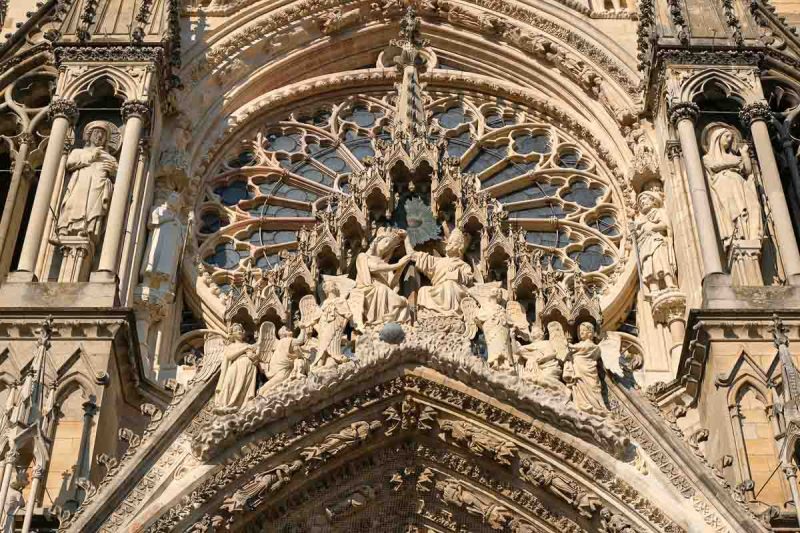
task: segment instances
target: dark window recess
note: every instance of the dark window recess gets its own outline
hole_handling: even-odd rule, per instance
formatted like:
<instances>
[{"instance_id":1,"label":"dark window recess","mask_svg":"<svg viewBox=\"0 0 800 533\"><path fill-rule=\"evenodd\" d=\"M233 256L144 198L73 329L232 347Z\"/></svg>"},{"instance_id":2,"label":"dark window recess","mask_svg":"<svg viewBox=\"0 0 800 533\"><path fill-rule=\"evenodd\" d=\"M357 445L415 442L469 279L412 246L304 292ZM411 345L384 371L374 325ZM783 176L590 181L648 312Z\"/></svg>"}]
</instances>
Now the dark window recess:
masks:
<instances>
[{"instance_id":1,"label":"dark window recess","mask_svg":"<svg viewBox=\"0 0 800 533\"><path fill-rule=\"evenodd\" d=\"M25 235L27 231L27 226L31 215L33 202L35 197L36 187L32 185L29 189L22 218L21 217L20 227L18 232L11 263L11 271L17 270L18 264ZM37 171L36 182L38 183L39 172Z\"/></svg>"}]
</instances>

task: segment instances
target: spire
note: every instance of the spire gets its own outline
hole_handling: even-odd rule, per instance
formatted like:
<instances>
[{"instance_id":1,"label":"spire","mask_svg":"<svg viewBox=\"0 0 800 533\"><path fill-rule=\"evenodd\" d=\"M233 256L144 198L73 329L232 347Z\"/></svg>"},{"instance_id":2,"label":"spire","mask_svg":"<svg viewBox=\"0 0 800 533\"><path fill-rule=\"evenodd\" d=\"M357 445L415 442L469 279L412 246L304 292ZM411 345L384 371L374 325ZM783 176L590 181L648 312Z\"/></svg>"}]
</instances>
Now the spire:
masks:
<instances>
[{"instance_id":1,"label":"spire","mask_svg":"<svg viewBox=\"0 0 800 533\"><path fill-rule=\"evenodd\" d=\"M399 69L402 69L403 78L401 83L397 86L398 93L397 112L392 133L396 141L408 142L412 138L416 136L426 136L428 127L424 110L424 102L423 87L419 81L418 65L424 60L421 53L423 47L428 46L428 42L420 38L419 31L420 20L413 7L409 6L400 22L400 38L392 41L391 45L399 49L399 55L394 58Z\"/></svg>"}]
</instances>

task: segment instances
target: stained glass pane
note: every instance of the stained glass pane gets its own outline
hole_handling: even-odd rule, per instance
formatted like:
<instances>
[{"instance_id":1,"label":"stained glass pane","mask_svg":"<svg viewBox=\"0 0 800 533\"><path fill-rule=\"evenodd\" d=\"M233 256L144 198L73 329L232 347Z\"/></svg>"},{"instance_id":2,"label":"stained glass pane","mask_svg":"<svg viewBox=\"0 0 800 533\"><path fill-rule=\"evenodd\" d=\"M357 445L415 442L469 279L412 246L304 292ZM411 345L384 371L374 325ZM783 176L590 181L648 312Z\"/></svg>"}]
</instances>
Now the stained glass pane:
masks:
<instances>
[{"instance_id":1,"label":"stained glass pane","mask_svg":"<svg viewBox=\"0 0 800 533\"><path fill-rule=\"evenodd\" d=\"M311 216L311 212L292 207L265 204L260 210L261 216L270 217L307 217Z\"/></svg>"},{"instance_id":2,"label":"stained glass pane","mask_svg":"<svg viewBox=\"0 0 800 533\"><path fill-rule=\"evenodd\" d=\"M589 272L596 271L603 267L613 263L613 258L605 254L601 245L593 244L588 246L583 250L570 253L570 258L576 261L582 271Z\"/></svg>"},{"instance_id":3,"label":"stained glass pane","mask_svg":"<svg viewBox=\"0 0 800 533\"><path fill-rule=\"evenodd\" d=\"M537 163L511 163L500 171L490 177L483 182L483 186L487 187L513 179L533 171L537 168Z\"/></svg>"},{"instance_id":4,"label":"stained glass pane","mask_svg":"<svg viewBox=\"0 0 800 533\"><path fill-rule=\"evenodd\" d=\"M261 230L255 232L249 239L251 243L257 246L263 246L279 244L296 241L296 232L284 230L279 231L271 230Z\"/></svg>"},{"instance_id":5,"label":"stained glass pane","mask_svg":"<svg viewBox=\"0 0 800 533\"><path fill-rule=\"evenodd\" d=\"M281 151L291 153L298 151L301 146L301 135L296 133L287 135L277 134L270 134L266 137L269 143L269 149L273 151Z\"/></svg>"},{"instance_id":6,"label":"stained glass pane","mask_svg":"<svg viewBox=\"0 0 800 533\"><path fill-rule=\"evenodd\" d=\"M333 185L333 179L319 170L313 165L309 163L303 163L293 171L298 175L315 182L320 183L329 187Z\"/></svg>"},{"instance_id":7,"label":"stained glass pane","mask_svg":"<svg viewBox=\"0 0 800 533\"><path fill-rule=\"evenodd\" d=\"M564 196L565 200L576 203L584 207L594 207L600 197L602 197L605 191L602 187L589 187L588 183L584 181L577 181L572 184L569 191Z\"/></svg>"},{"instance_id":8,"label":"stained glass pane","mask_svg":"<svg viewBox=\"0 0 800 533\"><path fill-rule=\"evenodd\" d=\"M569 244L570 240L566 234L562 232L552 231L528 231L526 234L526 241L530 243L546 247L551 247L562 248Z\"/></svg>"},{"instance_id":9,"label":"stained glass pane","mask_svg":"<svg viewBox=\"0 0 800 533\"><path fill-rule=\"evenodd\" d=\"M208 234L214 233L224 226L228 224L227 219L222 219L217 213L211 212L207 212L202 215L201 218L200 232Z\"/></svg>"},{"instance_id":10,"label":"stained glass pane","mask_svg":"<svg viewBox=\"0 0 800 533\"><path fill-rule=\"evenodd\" d=\"M230 159L227 163L229 167L234 168L241 168L245 166L249 166L254 165L256 161L255 154L250 151L243 151L234 158Z\"/></svg>"},{"instance_id":11,"label":"stained glass pane","mask_svg":"<svg viewBox=\"0 0 800 533\"><path fill-rule=\"evenodd\" d=\"M499 114L495 113L486 116L486 121L487 127L495 129L496 128L501 128L505 126L513 125L517 121L515 121L514 117L505 117Z\"/></svg>"},{"instance_id":12,"label":"stained glass pane","mask_svg":"<svg viewBox=\"0 0 800 533\"><path fill-rule=\"evenodd\" d=\"M453 129L462 124L469 122L469 118L463 108L459 106L455 106L450 108L443 112L435 113L434 118L438 120L439 124L444 128L449 129Z\"/></svg>"},{"instance_id":13,"label":"stained glass pane","mask_svg":"<svg viewBox=\"0 0 800 533\"><path fill-rule=\"evenodd\" d=\"M612 237L618 236L619 234L615 217L611 215L604 215L588 223L593 227L605 235Z\"/></svg>"},{"instance_id":14,"label":"stained glass pane","mask_svg":"<svg viewBox=\"0 0 800 533\"><path fill-rule=\"evenodd\" d=\"M270 269L276 265L280 260L279 256L276 254L266 254L262 253L259 253L255 261L255 266L264 269Z\"/></svg>"},{"instance_id":15,"label":"stained glass pane","mask_svg":"<svg viewBox=\"0 0 800 533\"><path fill-rule=\"evenodd\" d=\"M552 148L552 143L550 137L547 135L542 134L534 135L525 134L515 138L513 147L514 151L520 154L527 154L534 153L545 154L550 152Z\"/></svg>"},{"instance_id":16,"label":"stained glass pane","mask_svg":"<svg viewBox=\"0 0 800 533\"><path fill-rule=\"evenodd\" d=\"M530 208L517 211L513 211L509 213L509 219L523 219L546 218L554 217L559 219L564 218L566 214L561 206L554 204L545 206Z\"/></svg>"},{"instance_id":17,"label":"stained glass pane","mask_svg":"<svg viewBox=\"0 0 800 533\"><path fill-rule=\"evenodd\" d=\"M530 200L543 198L555 195L558 187L546 182L534 183L524 189L498 196L498 199L503 203L509 203Z\"/></svg>"},{"instance_id":18,"label":"stained glass pane","mask_svg":"<svg viewBox=\"0 0 800 533\"><path fill-rule=\"evenodd\" d=\"M230 206L236 205L241 201L250 198L248 188L246 183L242 181L234 181L228 185L220 187L214 190L215 193L220 196L221 200L225 205Z\"/></svg>"},{"instance_id":19,"label":"stained glass pane","mask_svg":"<svg viewBox=\"0 0 800 533\"><path fill-rule=\"evenodd\" d=\"M461 157L468 150L472 143L471 142L469 132L465 132L457 137L451 138L447 140L447 155L451 157Z\"/></svg>"},{"instance_id":20,"label":"stained glass pane","mask_svg":"<svg viewBox=\"0 0 800 533\"><path fill-rule=\"evenodd\" d=\"M481 148L476 155L465 168L465 172L479 173L485 170L495 164L503 160L504 156L495 152L482 148Z\"/></svg>"},{"instance_id":21,"label":"stained glass pane","mask_svg":"<svg viewBox=\"0 0 800 533\"><path fill-rule=\"evenodd\" d=\"M215 248L214 254L204 259L207 264L213 265L225 269L231 269L238 266L241 258L246 257L248 254L244 251L237 251L233 243L231 242L227 242L217 245Z\"/></svg>"},{"instance_id":22,"label":"stained glass pane","mask_svg":"<svg viewBox=\"0 0 800 533\"><path fill-rule=\"evenodd\" d=\"M323 127L328 125L331 114L328 110L319 110L312 116L305 115L300 117L297 121L307 124L311 124L319 127Z\"/></svg>"},{"instance_id":23,"label":"stained glass pane","mask_svg":"<svg viewBox=\"0 0 800 533\"><path fill-rule=\"evenodd\" d=\"M364 128L368 128L374 126L378 119L384 115L381 111L369 111L366 107L360 106L356 106L348 113L342 117L344 121L355 123L357 125Z\"/></svg>"},{"instance_id":24,"label":"stained glass pane","mask_svg":"<svg viewBox=\"0 0 800 533\"><path fill-rule=\"evenodd\" d=\"M316 158L319 162L328 168L333 172L337 174L348 173L351 171L350 166L335 152Z\"/></svg>"},{"instance_id":25,"label":"stained glass pane","mask_svg":"<svg viewBox=\"0 0 800 533\"><path fill-rule=\"evenodd\" d=\"M558 155L558 166L562 168L572 168L580 170L586 169L587 167L586 163L581 160L581 156L576 150L567 150Z\"/></svg>"}]
</instances>

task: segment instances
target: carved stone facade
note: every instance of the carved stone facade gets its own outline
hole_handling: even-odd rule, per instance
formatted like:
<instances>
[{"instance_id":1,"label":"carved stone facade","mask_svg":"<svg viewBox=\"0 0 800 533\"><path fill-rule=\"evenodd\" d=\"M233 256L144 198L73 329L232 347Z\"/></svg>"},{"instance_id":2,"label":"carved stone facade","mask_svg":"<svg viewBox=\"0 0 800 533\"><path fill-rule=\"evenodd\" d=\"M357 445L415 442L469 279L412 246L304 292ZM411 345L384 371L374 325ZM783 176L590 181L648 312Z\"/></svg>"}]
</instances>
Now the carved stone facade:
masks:
<instances>
[{"instance_id":1,"label":"carved stone facade","mask_svg":"<svg viewBox=\"0 0 800 533\"><path fill-rule=\"evenodd\" d=\"M791 25L800 16L788 2L622 0L420 0L327 0L71 1L0 0L0 490L0 525L4 532L59 531L533 532L788 532L800 528L800 490L797 473L800 433L800 281L800 136L800 41Z\"/></svg>"}]
</instances>

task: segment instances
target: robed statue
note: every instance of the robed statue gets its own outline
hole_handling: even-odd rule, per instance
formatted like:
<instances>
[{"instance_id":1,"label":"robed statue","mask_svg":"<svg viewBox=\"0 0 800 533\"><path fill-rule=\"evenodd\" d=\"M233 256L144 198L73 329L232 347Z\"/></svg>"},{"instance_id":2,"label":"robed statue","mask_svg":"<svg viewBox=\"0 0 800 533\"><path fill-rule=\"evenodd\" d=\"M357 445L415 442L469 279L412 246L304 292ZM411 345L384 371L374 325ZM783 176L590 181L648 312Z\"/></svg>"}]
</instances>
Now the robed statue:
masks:
<instances>
[{"instance_id":1,"label":"robed statue","mask_svg":"<svg viewBox=\"0 0 800 533\"><path fill-rule=\"evenodd\" d=\"M67 157L66 170L70 174L65 193L61 203L57 224L57 233L61 236L87 236L94 242L102 231L102 226L109 207L113 189L113 181L117 168L117 161L111 153L114 139L119 137L118 129L112 123L105 121L94 121L86 125L83 136L84 147L73 149Z\"/></svg>"},{"instance_id":2,"label":"robed statue","mask_svg":"<svg viewBox=\"0 0 800 533\"><path fill-rule=\"evenodd\" d=\"M439 257L420 251L414 251L410 253L412 259L419 270L430 279L431 285L420 288L417 300L417 304L421 315L427 314L442 316L457 316L461 314L460 303L468 295L467 287L472 284L473 278L472 267L462 258L467 244L466 235L459 229L455 229L449 235L445 244L446 257Z\"/></svg>"},{"instance_id":3,"label":"robed statue","mask_svg":"<svg viewBox=\"0 0 800 533\"><path fill-rule=\"evenodd\" d=\"M762 216L752 163L747 144L742 141L740 132L725 123L715 122L708 125L703 131L702 137L705 153L703 160L711 190L711 196L719 232L723 245L727 249L734 240L758 240L763 237Z\"/></svg>"}]
</instances>

